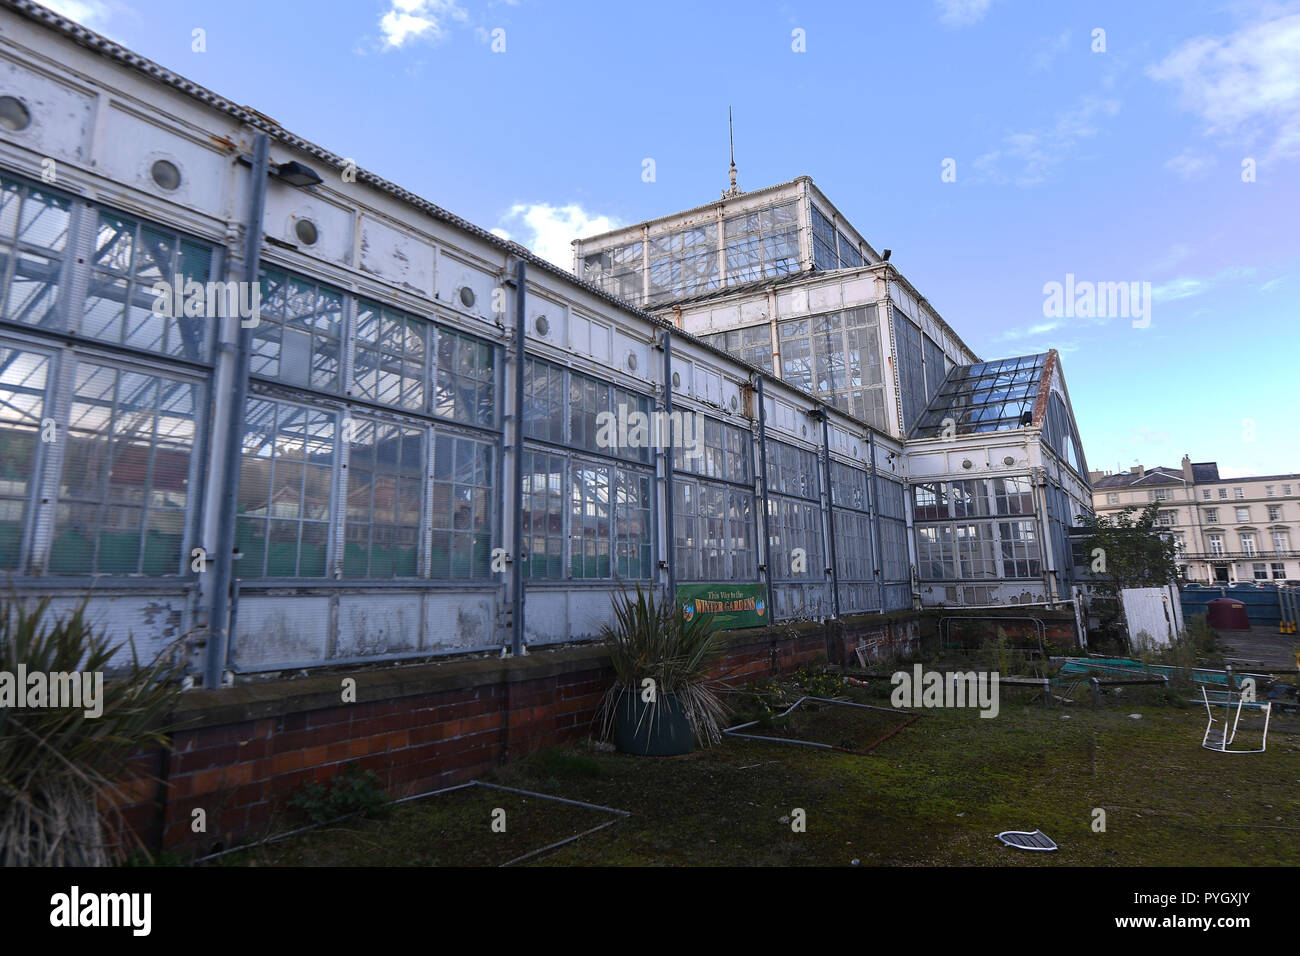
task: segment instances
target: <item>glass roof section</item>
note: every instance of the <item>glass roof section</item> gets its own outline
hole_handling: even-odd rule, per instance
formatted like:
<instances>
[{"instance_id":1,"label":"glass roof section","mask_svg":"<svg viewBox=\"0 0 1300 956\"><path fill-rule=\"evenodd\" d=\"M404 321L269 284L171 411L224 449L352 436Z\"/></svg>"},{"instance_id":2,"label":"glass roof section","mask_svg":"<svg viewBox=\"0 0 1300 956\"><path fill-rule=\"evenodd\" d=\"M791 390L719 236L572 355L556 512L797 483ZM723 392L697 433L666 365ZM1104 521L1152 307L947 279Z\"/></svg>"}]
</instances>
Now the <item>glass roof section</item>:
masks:
<instances>
[{"instance_id":1,"label":"glass roof section","mask_svg":"<svg viewBox=\"0 0 1300 956\"><path fill-rule=\"evenodd\" d=\"M946 420L952 419L956 435L1017 429L1031 424L1042 381L1047 353L952 368L913 429L910 438L938 437L944 433Z\"/></svg>"}]
</instances>

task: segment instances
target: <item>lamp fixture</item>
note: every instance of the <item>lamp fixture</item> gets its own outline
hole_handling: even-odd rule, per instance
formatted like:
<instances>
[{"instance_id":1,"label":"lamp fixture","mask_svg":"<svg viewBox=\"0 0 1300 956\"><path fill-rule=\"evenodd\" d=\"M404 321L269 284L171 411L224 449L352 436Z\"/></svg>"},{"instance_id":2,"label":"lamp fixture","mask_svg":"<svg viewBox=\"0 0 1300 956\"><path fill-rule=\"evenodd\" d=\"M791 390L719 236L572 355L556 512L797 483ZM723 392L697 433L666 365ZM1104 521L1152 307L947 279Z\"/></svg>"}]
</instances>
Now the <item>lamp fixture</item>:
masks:
<instances>
[{"instance_id":1,"label":"lamp fixture","mask_svg":"<svg viewBox=\"0 0 1300 956\"><path fill-rule=\"evenodd\" d=\"M274 168L273 175L280 180L292 186L299 187L308 187L317 185L323 182L322 177L314 170L304 164L297 161L289 161L280 164Z\"/></svg>"}]
</instances>

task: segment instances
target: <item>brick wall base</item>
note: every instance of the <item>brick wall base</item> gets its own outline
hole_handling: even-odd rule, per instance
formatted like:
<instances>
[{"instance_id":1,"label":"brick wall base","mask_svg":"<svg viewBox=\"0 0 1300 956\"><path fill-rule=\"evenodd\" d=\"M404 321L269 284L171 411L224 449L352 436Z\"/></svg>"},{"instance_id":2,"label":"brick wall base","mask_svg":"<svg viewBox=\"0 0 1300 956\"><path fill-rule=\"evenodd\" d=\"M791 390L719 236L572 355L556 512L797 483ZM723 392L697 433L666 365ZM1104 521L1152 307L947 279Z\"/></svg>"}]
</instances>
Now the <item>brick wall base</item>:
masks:
<instances>
[{"instance_id":1,"label":"brick wall base","mask_svg":"<svg viewBox=\"0 0 1300 956\"><path fill-rule=\"evenodd\" d=\"M170 750L138 754L117 793L105 799L121 812L116 819L150 850L173 849L201 854L227 848L267 832L291 795L307 782L325 782L353 763L376 773L386 792L398 797L465 782L506 761L592 733L600 702L614 675L601 648L581 645L509 659L479 659L333 673L295 680L261 681L218 690L192 692L182 696ZM720 680L737 685L823 661L855 665L862 647L872 661L885 661L920 649L924 614L901 612L728 633L728 649L715 671ZM206 832L194 832L195 810L205 815ZM343 702L348 680L355 682L355 702Z\"/></svg>"}]
</instances>

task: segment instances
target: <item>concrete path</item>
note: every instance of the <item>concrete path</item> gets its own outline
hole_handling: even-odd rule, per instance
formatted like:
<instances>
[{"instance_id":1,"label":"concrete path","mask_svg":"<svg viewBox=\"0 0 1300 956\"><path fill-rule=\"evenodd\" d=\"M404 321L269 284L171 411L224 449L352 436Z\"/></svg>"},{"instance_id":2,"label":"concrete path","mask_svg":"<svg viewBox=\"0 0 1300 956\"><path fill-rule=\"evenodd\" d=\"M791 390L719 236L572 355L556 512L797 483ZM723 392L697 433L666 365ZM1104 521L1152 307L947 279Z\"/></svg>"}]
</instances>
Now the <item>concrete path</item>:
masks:
<instances>
[{"instance_id":1,"label":"concrete path","mask_svg":"<svg viewBox=\"0 0 1300 956\"><path fill-rule=\"evenodd\" d=\"M1278 633L1276 627L1262 627L1253 627L1248 631L1218 631L1220 642L1225 648L1224 656L1237 670L1242 666L1255 666L1267 668L1296 667L1295 649L1300 649L1300 635L1283 635Z\"/></svg>"}]
</instances>

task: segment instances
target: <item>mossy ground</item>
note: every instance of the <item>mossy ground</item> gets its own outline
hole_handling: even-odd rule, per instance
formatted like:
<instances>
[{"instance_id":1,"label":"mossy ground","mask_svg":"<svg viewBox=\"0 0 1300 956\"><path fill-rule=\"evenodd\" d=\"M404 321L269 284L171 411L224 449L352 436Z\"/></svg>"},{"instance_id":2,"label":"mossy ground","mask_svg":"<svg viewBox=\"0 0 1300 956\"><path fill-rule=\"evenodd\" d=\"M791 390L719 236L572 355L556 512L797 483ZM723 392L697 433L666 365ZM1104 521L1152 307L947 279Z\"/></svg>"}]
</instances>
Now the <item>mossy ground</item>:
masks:
<instances>
[{"instance_id":1,"label":"mossy ground","mask_svg":"<svg viewBox=\"0 0 1300 956\"><path fill-rule=\"evenodd\" d=\"M1093 710L1082 691L1076 703L1045 708L1027 689L1005 689L997 718L981 718L977 710L933 710L865 755L727 738L717 747L674 758L629 757L582 744L533 755L485 776L493 782L629 811L631 817L531 861L530 865L817 865L987 865L1010 866L1128 865L1295 866L1300 857L1300 717L1275 714L1265 755L1225 755L1201 749L1205 710L1158 688L1127 688ZM402 804L382 819L359 820L310 832L222 862L255 865L494 865L606 821L608 815L556 803L475 788ZM1004 847L993 838L1001 830L1038 828L1058 842L1058 853L1026 853ZM887 706L887 683L868 691L852 690L849 698ZM491 809L507 810L507 833L491 832ZM797 807L806 813L806 832L793 833L789 817ZM800 731L844 735L840 727L820 728L809 718ZM1105 832L1094 830L1097 809L1105 810Z\"/></svg>"}]
</instances>

